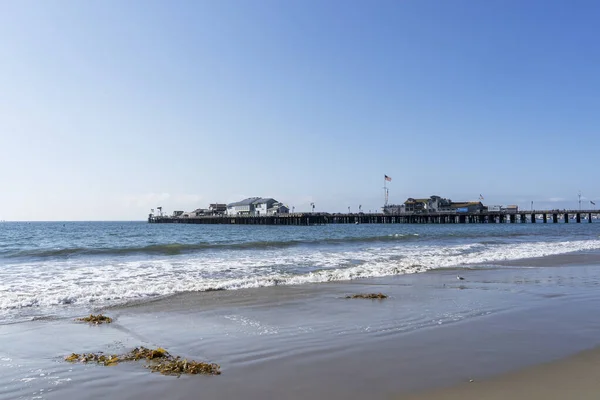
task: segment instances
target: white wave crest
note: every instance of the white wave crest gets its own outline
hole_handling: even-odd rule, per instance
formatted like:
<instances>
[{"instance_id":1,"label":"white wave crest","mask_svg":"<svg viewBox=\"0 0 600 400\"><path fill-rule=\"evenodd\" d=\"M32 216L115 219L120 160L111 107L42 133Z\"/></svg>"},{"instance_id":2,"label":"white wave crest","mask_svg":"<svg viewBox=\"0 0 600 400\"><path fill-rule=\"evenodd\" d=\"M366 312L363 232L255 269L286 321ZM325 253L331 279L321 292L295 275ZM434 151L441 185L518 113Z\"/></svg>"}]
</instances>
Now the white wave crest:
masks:
<instances>
[{"instance_id":1,"label":"white wave crest","mask_svg":"<svg viewBox=\"0 0 600 400\"><path fill-rule=\"evenodd\" d=\"M127 261L92 259L84 260L10 265L0 270L0 318L25 308L57 308L74 305L85 306L100 306L124 303L136 299L213 289L239 289L266 286L314 283L422 272L430 269L550 256L580 251L600 249L600 240L581 240L575 241L502 244L487 244L475 243L450 246L399 245L340 251L271 250L259 252L240 251L207 255L168 257L138 261Z\"/></svg>"}]
</instances>

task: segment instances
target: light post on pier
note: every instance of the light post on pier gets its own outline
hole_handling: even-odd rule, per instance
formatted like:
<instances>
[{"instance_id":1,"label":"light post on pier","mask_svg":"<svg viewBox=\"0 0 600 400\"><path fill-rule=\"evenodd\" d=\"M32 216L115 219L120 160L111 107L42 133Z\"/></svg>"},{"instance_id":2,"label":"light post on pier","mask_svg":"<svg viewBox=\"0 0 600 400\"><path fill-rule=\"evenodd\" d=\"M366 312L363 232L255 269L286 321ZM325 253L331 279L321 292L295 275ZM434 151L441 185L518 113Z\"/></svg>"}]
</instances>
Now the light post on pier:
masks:
<instances>
[{"instance_id":1,"label":"light post on pier","mask_svg":"<svg viewBox=\"0 0 600 400\"><path fill-rule=\"evenodd\" d=\"M350 215L350 206L348 206L348 212Z\"/></svg>"},{"instance_id":2,"label":"light post on pier","mask_svg":"<svg viewBox=\"0 0 600 400\"><path fill-rule=\"evenodd\" d=\"M314 214L315 206L314 202L312 202L310 203L312 210L312 211Z\"/></svg>"},{"instance_id":3,"label":"light post on pier","mask_svg":"<svg viewBox=\"0 0 600 400\"><path fill-rule=\"evenodd\" d=\"M578 194L579 209L581 212L581 191L579 191Z\"/></svg>"},{"instance_id":4,"label":"light post on pier","mask_svg":"<svg viewBox=\"0 0 600 400\"><path fill-rule=\"evenodd\" d=\"M533 211L533 206L534 202L532 200L531 202L531 211Z\"/></svg>"}]
</instances>

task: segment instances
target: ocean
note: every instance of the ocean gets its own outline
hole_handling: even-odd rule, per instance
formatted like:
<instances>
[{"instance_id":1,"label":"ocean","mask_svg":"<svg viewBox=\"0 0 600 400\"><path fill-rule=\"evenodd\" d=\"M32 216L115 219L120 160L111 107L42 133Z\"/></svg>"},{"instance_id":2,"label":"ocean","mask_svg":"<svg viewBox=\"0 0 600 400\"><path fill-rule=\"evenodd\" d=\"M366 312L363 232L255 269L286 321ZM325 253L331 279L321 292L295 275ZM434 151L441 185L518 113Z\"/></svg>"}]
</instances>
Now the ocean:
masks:
<instances>
[{"instance_id":1,"label":"ocean","mask_svg":"<svg viewBox=\"0 0 600 400\"><path fill-rule=\"evenodd\" d=\"M407 393L481 379L534 364L546 362L600 345L600 320L595 313L600 296L600 224L496 224L267 226L152 224L141 222L0 222L0 399L140 399L154 398L189 399L200 395L207 399L322 398L335 399L390 398L391 394ZM170 377L154 374L133 362L111 367L65 362L65 355L86 352L125 353L138 346L160 347L187 359L218 363L223 375ZM113 318L111 325L92 326L73 319L99 311ZM345 297L355 293L380 293L388 295L386 300L353 300Z\"/></svg>"},{"instance_id":2,"label":"ocean","mask_svg":"<svg viewBox=\"0 0 600 400\"><path fill-rule=\"evenodd\" d=\"M600 224L512 224L426 225L380 224L307 226L248 226L149 224L141 222L10 222L0 224L0 323L15 322L53 316L72 316L103 307L142 301L189 292L238 289L280 285L295 285L419 273L437 269L460 268L501 268L504 262L581 253L600 253Z\"/></svg>"}]
</instances>

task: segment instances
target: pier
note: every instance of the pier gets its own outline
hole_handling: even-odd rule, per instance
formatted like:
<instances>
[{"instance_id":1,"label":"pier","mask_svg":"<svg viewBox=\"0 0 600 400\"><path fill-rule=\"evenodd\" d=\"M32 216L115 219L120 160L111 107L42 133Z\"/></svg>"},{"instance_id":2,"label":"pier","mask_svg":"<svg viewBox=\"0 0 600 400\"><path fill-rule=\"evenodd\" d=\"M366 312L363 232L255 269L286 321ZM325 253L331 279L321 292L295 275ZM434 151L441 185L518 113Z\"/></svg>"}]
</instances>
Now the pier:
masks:
<instances>
[{"instance_id":1,"label":"pier","mask_svg":"<svg viewBox=\"0 0 600 400\"><path fill-rule=\"evenodd\" d=\"M462 224L485 223L589 223L593 221L600 222L600 210L535 210L531 211L506 212L446 213L405 213L401 214L365 213L332 214L328 213L296 213L265 216L230 216L224 215L189 217L157 216L151 215L147 218L149 223L213 224L256 225L297 225L302 226L332 224Z\"/></svg>"}]
</instances>

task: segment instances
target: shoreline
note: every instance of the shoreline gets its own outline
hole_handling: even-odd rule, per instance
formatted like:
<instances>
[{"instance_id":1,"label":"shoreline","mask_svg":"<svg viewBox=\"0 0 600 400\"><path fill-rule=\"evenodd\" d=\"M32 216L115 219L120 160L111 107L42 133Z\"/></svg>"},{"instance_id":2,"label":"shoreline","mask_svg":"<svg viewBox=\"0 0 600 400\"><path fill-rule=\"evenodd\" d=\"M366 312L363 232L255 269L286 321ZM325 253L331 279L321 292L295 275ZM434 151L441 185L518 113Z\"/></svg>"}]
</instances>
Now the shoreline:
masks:
<instances>
[{"instance_id":1,"label":"shoreline","mask_svg":"<svg viewBox=\"0 0 600 400\"><path fill-rule=\"evenodd\" d=\"M478 385L496 376L562 358L599 345L600 320L590 319L599 298L600 272L590 265L573 267L523 268L464 270L465 281L457 281L455 270L437 270L424 273L336 282L182 294L149 302L107 308L102 311L115 319L112 325L89 326L66 319L37 321L0 326L0 339L9 345L0 354L0 400L31 396L35 389L45 399L81 397L142 399L147 397L187 399L201 391L203 398L324 398L335 399L386 398L408 395L425 396L437 388L449 388L473 378ZM221 364L223 374L217 377L192 376L179 379L152 374L140 367L126 364L109 368L92 365L67 364L61 360L72 352L122 352L141 345L166 348L169 352L191 359ZM390 296L384 300L345 299L347 294L381 292Z\"/></svg>"}]
</instances>

